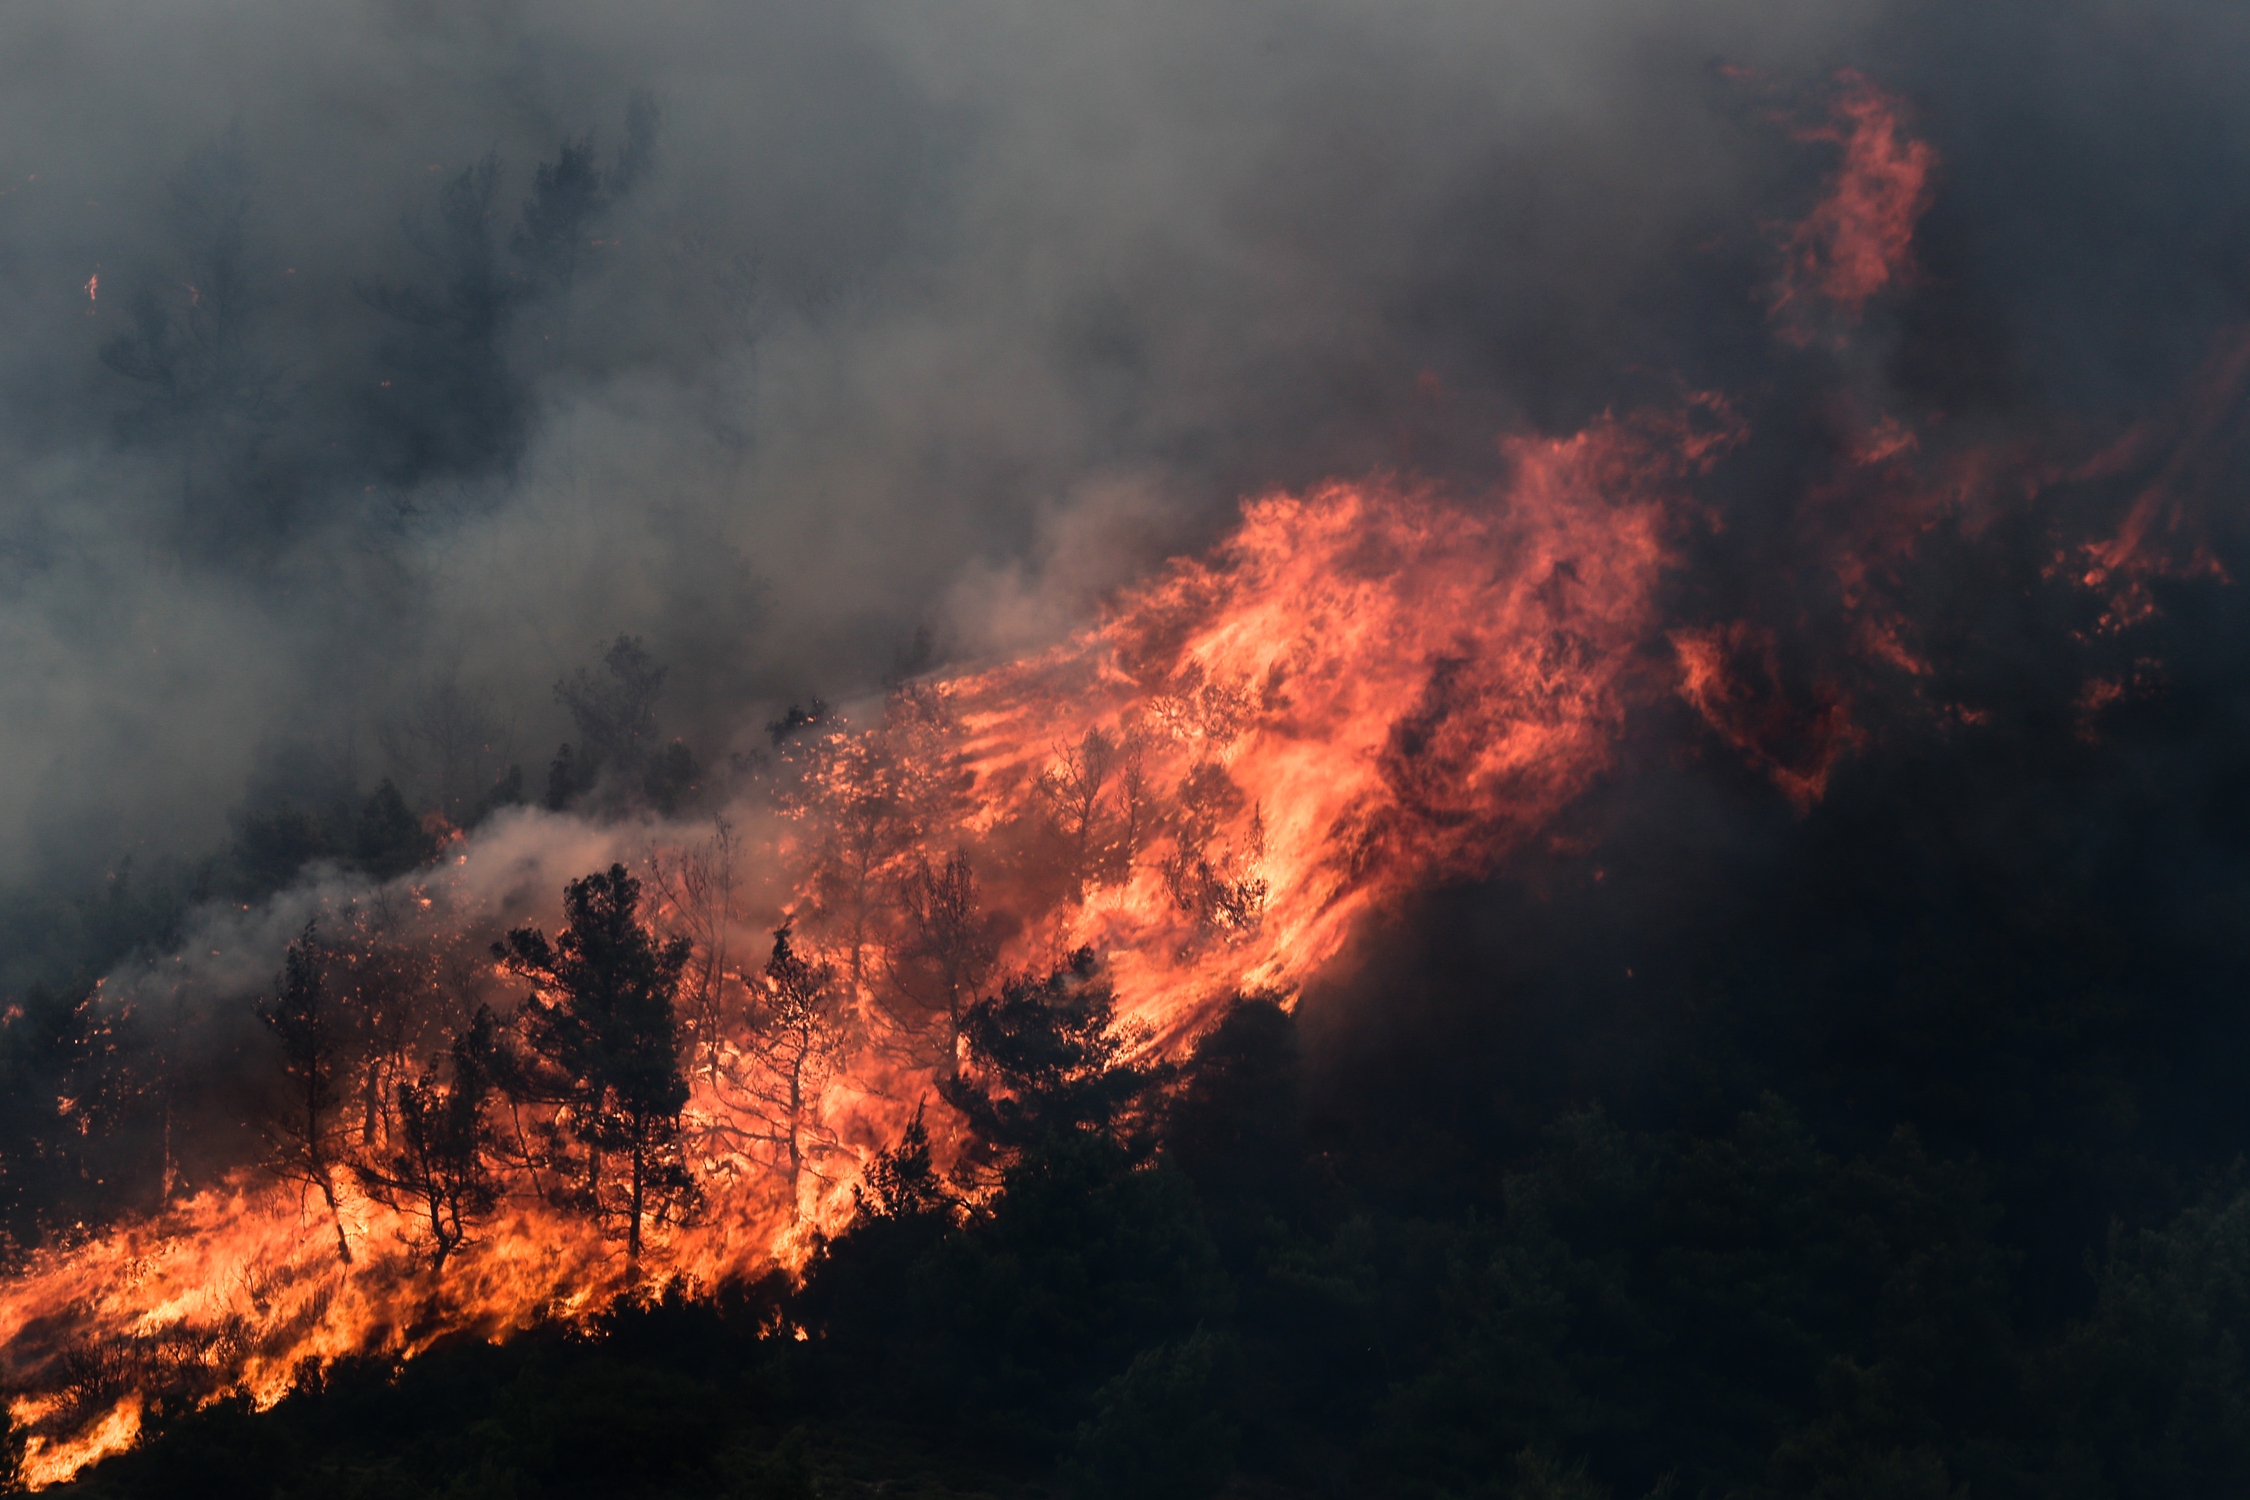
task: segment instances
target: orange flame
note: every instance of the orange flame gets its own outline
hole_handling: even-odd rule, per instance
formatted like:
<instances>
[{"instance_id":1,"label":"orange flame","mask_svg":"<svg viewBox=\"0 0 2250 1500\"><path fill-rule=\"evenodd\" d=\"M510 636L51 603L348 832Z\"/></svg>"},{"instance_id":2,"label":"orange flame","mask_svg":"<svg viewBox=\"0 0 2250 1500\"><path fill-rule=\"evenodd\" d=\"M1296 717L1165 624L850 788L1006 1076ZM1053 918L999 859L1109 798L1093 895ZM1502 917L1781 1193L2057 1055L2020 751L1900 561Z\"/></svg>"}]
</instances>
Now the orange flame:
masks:
<instances>
[{"instance_id":1,"label":"orange flame","mask_svg":"<svg viewBox=\"0 0 2250 1500\"><path fill-rule=\"evenodd\" d=\"M1106 622L1041 656L924 685L908 697L939 731L902 739L911 776L968 788L953 817L917 831L922 853L970 848L996 905L1017 915L1001 962L1033 966L1084 943L1104 954L1128 1012L1161 1043L1182 1041L1229 996L1251 986L1291 988L1336 953L1369 908L1434 874L1483 870L1599 776L1644 672L1656 588L1689 479L1740 436L1723 404L1705 397L1684 416L1604 421L1570 438L1511 440L1505 491L1469 506L1417 485L1378 480L1253 501L1234 535L1208 559L1186 560L1120 602ZM817 1129L828 1155L795 1204L778 1187L772 1140L750 1145L722 1067L698 1074L687 1116L706 1204L693 1223L658 1226L639 1271L586 1222L525 1198L431 1274L410 1264L401 1216L345 1189L339 1215L354 1258L342 1264L324 1205L285 1185L247 1175L86 1244L44 1252L0 1290L0 1338L35 1481L51 1483L132 1440L151 1388L278 1400L301 1363L356 1352L410 1354L446 1334L498 1335L540 1317L577 1317L659 1276L703 1282L800 1261L813 1231L848 1219L857 1162L890 1139L929 1087L936 1061L865 1045L817 1084ZM799 819L765 853L835 952L842 930L814 872L825 830ZM832 738L809 775L864 779L878 729ZM869 928L857 1001L869 1015L898 934ZM1068 867L1088 846L1089 819L1109 827L1103 868ZM1135 796L1152 809L1119 855ZM1065 781L1082 816L1072 825L1055 811ZM1106 768L1087 761L1087 745L1117 747ZM743 996L743 976L727 971L714 982Z\"/></svg>"},{"instance_id":2,"label":"orange flame","mask_svg":"<svg viewBox=\"0 0 2250 1500\"><path fill-rule=\"evenodd\" d=\"M1675 693L1802 810L1822 796L1838 760L1861 740L1841 674L1788 659L1771 625L1664 619L1658 593L1694 527L1716 521L1694 496L1696 481L1748 435L1727 401L1705 393L1668 412L1602 418L1571 436L1511 436L1497 490L1469 499L1382 477L1253 499L1224 543L1121 596L1100 623L1038 656L910 685L873 723L815 720L783 755L780 817L755 816L742 911L734 907L733 845L673 860L656 905L702 952L687 1131L701 1212L654 1227L640 1267L588 1221L520 1191L435 1273L416 1266L404 1217L342 1185L334 1221L296 1187L247 1173L86 1242L43 1249L0 1288L0 1357L36 1484L54 1483L133 1440L149 1403L242 1390L263 1405L285 1393L302 1364L354 1353L409 1355L448 1335L495 1337L543 1318L575 1319L672 1275L703 1285L801 1262L817 1236L849 1220L854 1179L953 1063L896 1014L915 956L899 893L952 857L974 868L988 908L980 982L1090 946L1105 959L1126 1016L1155 1047L1182 1047L1236 993L1294 989L1342 950L1358 922L1420 884L1487 872L1604 776L1632 710ZM2043 469L2008 452L1926 453L1925 433L1880 413L1860 422L1794 515L1835 584L1852 651L1919 684L1932 669L1888 600L1887 571L1942 514L2139 464L2138 438L2085 466ZM1808 293L1850 318L1905 276L1936 156L1902 132L1896 103L1853 74L1822 138L1844 148L1826 198L1790 239L1777 334L1801 344ZM755 1030L772 998L742 960L749 934L787 920L846 995L820 1065L792 1074L806 1118L779 1123L741 1081L770 1063ZM2179 539L2182 489L2194 490L2250 369L2248 339L2215 360L2182 449L2108 544L2067 559L2088 586L2147 567L2154 538ZM448 860L393 905L408 924L496 925L495 911L454 914L450 892L485 866L515 870L522 829L568 827L589 868L622 836L526 811L464 837L439 824ZM468 1006L501 981L487 967L429 964ZM2091 683L2079 709L2087 726L2131 685Z\"/></svg>"}]
</instances>

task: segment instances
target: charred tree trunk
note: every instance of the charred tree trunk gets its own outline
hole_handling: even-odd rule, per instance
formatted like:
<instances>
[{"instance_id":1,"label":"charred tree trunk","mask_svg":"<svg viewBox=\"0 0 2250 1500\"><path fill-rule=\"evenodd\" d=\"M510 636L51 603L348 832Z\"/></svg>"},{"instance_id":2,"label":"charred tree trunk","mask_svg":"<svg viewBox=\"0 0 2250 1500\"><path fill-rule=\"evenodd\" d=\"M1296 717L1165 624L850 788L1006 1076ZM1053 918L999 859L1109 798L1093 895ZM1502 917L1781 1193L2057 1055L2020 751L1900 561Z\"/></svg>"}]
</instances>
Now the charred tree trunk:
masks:
<instances>
[{"instance_id":1,"label":"charred tree trunk","mask_svg":"<svg viewBox=\"0 0 2250 1500\"><path fill-rule=\"evenodd\" d=\"M324 1176L319 1185L331 1216L336 1235L340 1260L347 1266L354 1263L345 1228L341 1219L340 1207L333 1182Z\"/></svg>"},{"instance_id":2,"label":"charred tree trunk","mask_svg":"<svg viewBox=\"0 0 2250 1500\"><path fill-rule=\"evenodd\" d=\"M801 1181L803 1169L803 1082L806 1059L810 1051L810 1041L807 1037L800 1046L796 1060L790 1071L787 1143L790 1195L793 1219L801 1214Z\"/></svg>"},{"instance_id":3,"label":"charred tree trunk","mask_svg":"<svg viewBox=\"0 0 2250 1500\"><path fill-rule=\"evenodd\" d=\"M644 1210L646 1121L637 1117L634 1121L628 1235L628 1262L636 1266L640 1260L642 1244L642 1219Z\"/></svg>"}]
</instances>

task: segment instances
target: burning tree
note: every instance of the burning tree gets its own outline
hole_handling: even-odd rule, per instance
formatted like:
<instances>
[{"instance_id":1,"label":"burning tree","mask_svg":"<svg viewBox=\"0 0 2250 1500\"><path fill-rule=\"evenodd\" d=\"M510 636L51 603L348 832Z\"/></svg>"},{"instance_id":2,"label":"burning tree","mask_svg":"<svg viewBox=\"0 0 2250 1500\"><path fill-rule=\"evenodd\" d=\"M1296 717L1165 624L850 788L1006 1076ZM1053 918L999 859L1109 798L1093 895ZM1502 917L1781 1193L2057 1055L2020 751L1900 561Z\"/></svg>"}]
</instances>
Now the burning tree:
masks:
<instances>
[{"instance_id":1,"label":"burning tree","mask_svg":"<svg viewBox=\"0 0 2250 1500\"><path fill-rule=\"evenodd\" d=\"M563 898L568 924L552 943L539 928L515 929L492 951L504 966L533 985L517 1017L527 1057L508 1067L504 1082L518 1097L552 1108L556 1155L564 1157L563 1136L576 1143L584 1158L566 1164L582 1172L579 1199L595 1216L625 1223L629 1260L640 1258L644 1222L683 1203L693 1190L681 1146L681 1114L690 1094L680 1061L682 1031L674 1003L691 951L687 937L661 940L637 918L641 886L621 864L567 884Z\"/></svg>"},{"instance_id":2,"label":"burning tree","mask_svg":"<svg viewBox=\"0 0 2250 1500\"><path fill-rule=\"evenodd\" d=\"M346 1156L340 1096L345 1066L343 1020L329 990L315 926L309 921L297 941L289 946L273 998L256 1003L255 1013L281 1043L287 1088L284 1103L268 1121L269 1169L281 1178L320 1192L334 1222L339 1257L346 1265L353 1261L337 1198L337 1173Z\"/></svg>"},{"instance_id":3,"label":"burning tree","mask_svg":"<svg viewBox=\"0 0 2250 1500\"><path fill-rule=\"evenodd\" d=\"M1177 909L1195 918L1201 930L1237 937L1254 929L1263 918L1271 884L1254 871L1266 851L1262 809L1252 806L1248 829L1238 844L1222 835L1244 804L1243 794L1222 765L1207 760L1192 767L1182 779L1176 795L1176 809L1170 823L1175 849L1158 866Z\"/></svg>"},{"instance_id":4,"label":"burning tree","mask_svg":"<svg viewBox=\"0 0 2250 1500\"><path fill-rule=\"evenodd\" d=\"M732 1047L724 997L729 976L726 966L734 917L735 866L733 822L723 815L714 818L712 837L699 848L684 851L669 866L661 855L651 852L650 867L659 895L690 944L691 957L684 979L693 1071L717 1085Z\"/></svg>"},{"instance_id":5,"label":"burning tree","mask_svg":"<svg viewBox=\"0 0 2250 1500\"><path fill-rule=\"evenodd\" d=\"M1124 883L1148 830L1150 801L1142 735L1133 729L1117 735L1096 726L1088 729L1076 745L1060 746L1055 760L1036 782L1037 791L1050 810L1065 847L1071 899L1082 903L1090 889Z\"/></svg>"},{"instance_id":6,"label":"burning tree","mask_svg":"<svg viewBox=\"0 0 2250 1500\"><path fill-rule=\"evenodd\" d=\"M805 956L793 942L791 925L786 923L774 932L773 950L764 971L764 999L755 1012L753 1035L748 1048L758 1067L748 1088L762 1122L756 1136L781 1150L793 1215L801 1213L801 1183L812 1159L837 1148L820 1130L819 1097L841 1058L845 1032L834 966Z\"/></svg>"},{"instance_id":7,"label":"burning tree","mask_svg":"<svg viewBox=\"0 0 2250 1500\"><path fill-rule=\"evenodd\" d=\"M957 1076L963 1020L997 961L998 946L981 906L976 879L967 850L958 848L937 867L918 855L902 887L908 935L895 976L899 989L914 1006L933 1019L939 1033L937 1066L942 1079Z\"/></svg>"},{"instance_id":8,"label":"burning tree","mask_svg":"<svg viewBox=\"0 0 2250 1500\"><path fill-rule=\"evenodd\" d=\"M357 1093L357 1132L362 1150L376 1150L394 1130L398 1088L432 1020L442 1015L443 996L437 968L441 955L429 940L417 940L406 931L403 904L389 892L379 891L341 912L342 937L327 944L329 964L325 975L336 1011L340 1052L339 1093Z\"/></svg>"},{"instance_id":9,"label":"burning tree","mask_svg":"<svg viewBox=\"0 0 2250 1500\"><path fill-rule=\"evenodd\" d=\"M493 1207L499 1189L488 1158L493 1135L486 1115L499 1043L497 1021L490 1009L481 1005L470 1024L449 1047L451 1080L441 1080L434 1070L399 1085L397 1148L382 1159L360 1165L357 1175L375 1200L410 1216L424 1234L432 1271L441 1272L450 1254L466 1240L471 1225Z\"/></svg>"},{"instance_id":10,"label":"burning tree","mask_svg":"<svg viewBox=\"0 0 2250 1500\"><path fill-rule=\"evenodd\" d=\"M951 754L952 725L937 694L908 687L894 694L879 728L852 734L822 715L797 721L824 731L791 751L800 773L783 798L786 811L818 833L807 843L811 866L806 885L825 926L845 953L848 975L855 995L867 987L869 950L882 944L890 902L917 849L939 836L957 814L964 783Z\"/></svg>"}]
</instances>

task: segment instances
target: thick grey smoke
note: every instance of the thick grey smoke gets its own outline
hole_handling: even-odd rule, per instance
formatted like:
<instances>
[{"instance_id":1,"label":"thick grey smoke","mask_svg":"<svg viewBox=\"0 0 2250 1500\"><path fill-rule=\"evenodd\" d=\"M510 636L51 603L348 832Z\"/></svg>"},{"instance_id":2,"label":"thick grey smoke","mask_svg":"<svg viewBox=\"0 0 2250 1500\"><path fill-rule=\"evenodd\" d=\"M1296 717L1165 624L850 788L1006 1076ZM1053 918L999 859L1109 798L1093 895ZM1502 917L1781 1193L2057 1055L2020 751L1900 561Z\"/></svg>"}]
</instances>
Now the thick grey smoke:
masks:
<instances>
[{"instance_id":1,"label":"thick grey smoke","mask_svg":"<svg viewBox=\"0 0 2250 1500\"><path fill-rule=\"evenodd\" d=\"M2211 7L1593 3L572 4L245 0L160 7L97 3L11 12L0 32L0 875L100 866L122 853L213 848L233 807L394 775L415 801L464 797L516 760L535 781L568 725L550 687L626 631L672 668L662 713L708 760L749 744L789 698L873 686L922 627L953 657L1022 649L1078 622L1107 590L1222 528L1242 493L1390 466L1479 479L1501 427L1573 423L1652 386L1737 378L1762 356L1776 223L1808 203L1830 158L1787 128L1788 104L1854 66L1906 97L1945 158L1924 286L1889 338L1896 398L1989 420L2040 398L2100 410L2181 375L2244 296L2242 19Z\"/></svg>"}]
</instances>

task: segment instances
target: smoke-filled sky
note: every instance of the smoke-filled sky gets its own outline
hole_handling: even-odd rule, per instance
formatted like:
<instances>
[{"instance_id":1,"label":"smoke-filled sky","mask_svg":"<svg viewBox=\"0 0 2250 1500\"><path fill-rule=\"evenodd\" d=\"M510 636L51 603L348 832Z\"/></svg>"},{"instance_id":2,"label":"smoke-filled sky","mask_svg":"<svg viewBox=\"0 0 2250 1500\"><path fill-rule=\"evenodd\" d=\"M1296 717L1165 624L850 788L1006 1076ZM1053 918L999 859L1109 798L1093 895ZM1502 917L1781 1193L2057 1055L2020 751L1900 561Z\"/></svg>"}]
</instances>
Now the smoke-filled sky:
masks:
<instances>
[{"instance_id":1,"label":"smoke-filled sky","mask_svg":"<svg viewBox=\"0 0 2250 1500\"><path fill-rule=\"evenodd\" d=\"M1718 385L1772 398L1772 298L1787 239L1837 161L1820 127L1846 68L1899 98L1938 160L1911 289L1879 313L1856 388L1919 414L1998 433L2108 432L2180 390L2250 293L2250 115L2238 108L2250 19L2231 5L1515 3L602 5L242 2L147 7L99 3L0 10L0 874L213 846L234 806L388 772L430 797L445 736L494 745L453 777L539 769L568 729L551 684L627 631L673 667L663 713L708 758L750 741L788 699L871 688L924 626L953 660L1023 650L1086 618L1105 592L1219 533L1244 494L1391 468L1473 488L1490 478L1504 430L1564 430L1651 393ZM589 137L594 178L576 219L525 217L540 170Z\"/></svg>"}]
</instances>

